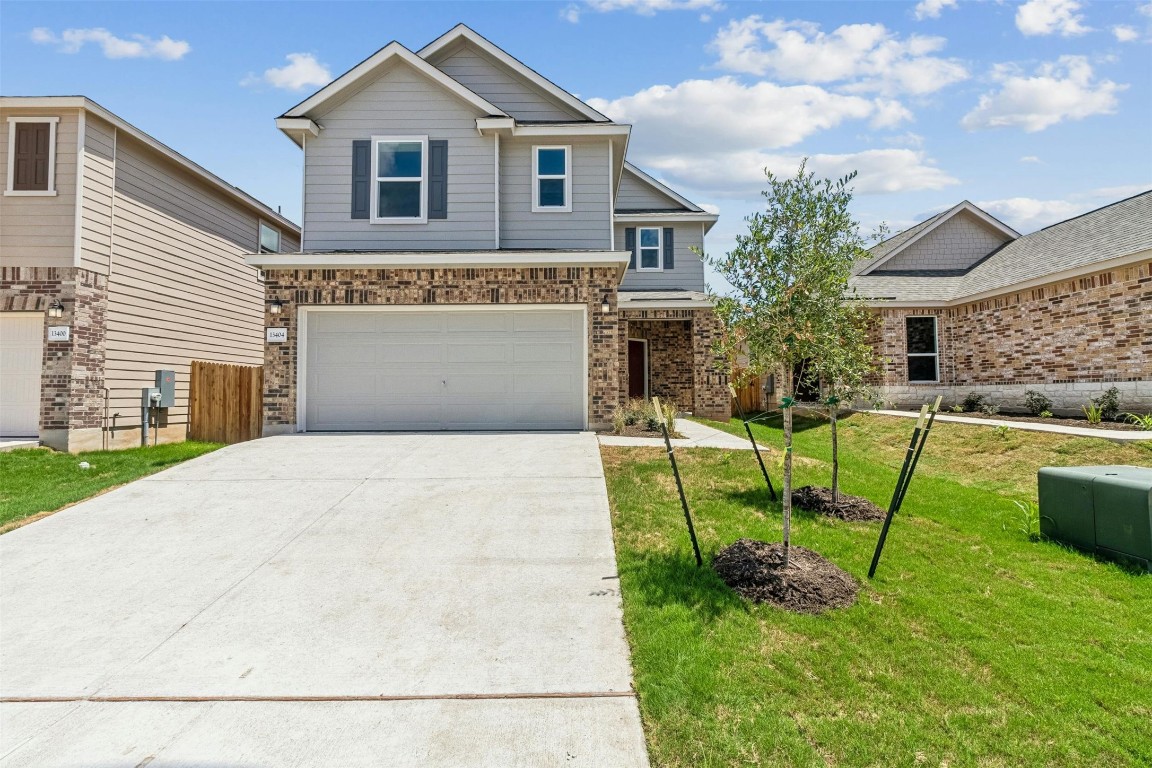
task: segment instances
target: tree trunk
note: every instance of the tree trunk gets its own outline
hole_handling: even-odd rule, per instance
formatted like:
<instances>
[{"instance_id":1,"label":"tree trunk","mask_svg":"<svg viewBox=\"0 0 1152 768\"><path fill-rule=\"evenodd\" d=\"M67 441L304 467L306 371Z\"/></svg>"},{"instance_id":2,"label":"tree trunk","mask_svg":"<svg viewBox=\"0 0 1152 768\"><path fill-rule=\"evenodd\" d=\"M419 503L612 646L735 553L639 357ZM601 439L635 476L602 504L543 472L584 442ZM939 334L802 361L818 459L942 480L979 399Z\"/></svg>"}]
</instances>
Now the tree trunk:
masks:
<instances>
[{"instance_id":1,"label":"tree trunk","mask_svg":"<svg viewBox=\"0 0 1152 768\"><path fill-rule=\"evenodd\" d=\"M790 548L790 529L792 506L792 442L793 410L791 405L785 405L783 410L784 450L783 479L783 505L782 509L783 523L783 566L787 568ZM784 385L784 395L782 399L786 404L793 395L792 378L786 370L786 375L780 378Z\"/></svg>"},{"instance_id":2,"label":"tree trunk","mask_svg":"<svg viewBox=\"0 0 1152 768\"><path fill-rule=\"evenodd\" d=\"M837 416L838 406L834 403L830 408L831 443L832 447L832 467L831 482L832 502L834 506L838 506L839 500L838 475L838 449Z\"/></svg>"}]
</instances>

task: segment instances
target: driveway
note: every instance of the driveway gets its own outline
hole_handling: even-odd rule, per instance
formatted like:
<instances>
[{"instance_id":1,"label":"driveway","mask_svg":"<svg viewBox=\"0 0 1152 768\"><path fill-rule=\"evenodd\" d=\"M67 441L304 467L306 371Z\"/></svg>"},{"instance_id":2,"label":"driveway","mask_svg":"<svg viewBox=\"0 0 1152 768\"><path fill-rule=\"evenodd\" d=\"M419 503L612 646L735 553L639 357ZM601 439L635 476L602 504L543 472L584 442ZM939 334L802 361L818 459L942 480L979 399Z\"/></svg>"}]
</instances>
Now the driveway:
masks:
<instances>
[{"instance_id":1,"label":"driveway","mask_svg":"<svg viewBox=\"0 0 1152 768\"><path fill-rule=\"evenodd\" d=\"M0 537L0 766L291 766L427 765L440 766L644 766L647 762L622 625L606 492L595 436L572 434L315 435L279 437L235 445L137 482Z\"/></svg>"}]
</instances>

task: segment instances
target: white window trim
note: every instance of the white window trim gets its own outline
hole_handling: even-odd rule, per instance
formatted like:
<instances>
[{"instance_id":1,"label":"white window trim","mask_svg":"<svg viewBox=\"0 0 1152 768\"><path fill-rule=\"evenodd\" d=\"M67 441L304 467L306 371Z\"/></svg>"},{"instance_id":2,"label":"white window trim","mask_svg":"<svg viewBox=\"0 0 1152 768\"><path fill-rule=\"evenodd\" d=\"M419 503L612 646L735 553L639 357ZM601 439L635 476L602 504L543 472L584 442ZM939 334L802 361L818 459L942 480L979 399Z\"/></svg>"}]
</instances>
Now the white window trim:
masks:
<instances>
[{"instance_id":1,"label":"white window trim","mask_svg":"<svg viewBox=\"0 0 1152 768\"><path fill-rule=\"evenodd\" d=\"M11 116L7 118L9 139L8 148L7 184L4 192L4 196L57 196L57 192L55 184L55 171L57 127L60 117ZM15 148L15 123L50 123L50 147L48 165L48 180L49 188L45 190L14 190Z\"/></svg>"},{"instance_id":2,"label":"white window trim","mask_svg":"<svg viewBox=\"0 0 1152 768\"><path fill-rule=\"evenodd\" d=\"M905 342L906 376L908 383L912 385L925 384L935 384L940 382L940 363L939 359L940 343L938 328L938 318L934 315L921 316L917 315L907 315L905 319ZM932 353L912 353L908 351L907 322L911 319L931 319L933 323L933 333L936 351ZM907 360L911 357L934 357L936 377L930 380L912 380L907 369Z\"/></svg>"},{"instance_id":3,"label":"white window trim","mask_svg":"<svg viewBox=\"0 0 1152 768\"><path fill-rule=\"evenodd\" d=\"M426 224L428 220L427 202L428 192L428 147L429 141L427 135L410 135L406 136L371 136L371 154L370 224ZM420 142L422 149L419 202L420 206L420 217L379 217L379 179L378 164L378 145L382 142Z\"/></svg>"},{"instance_id":4,"label":"white window trim","mask_svg":"<svg viewBox=\"0 0 1152 768\"><path fill-rule=\"evenodd\" d=\"M640 227L638 226L636 230L636 270L639 272L660 272L664 271L663 262L663 230L659 227ZM658 266L654 267L644 267L642 256L642 230L654 230L658 233L657 246Z\"/></svg>"},{"instance_id":5,"label":"white window trim","mask_svg":"<svg viewBox=\"0 0 1152 768\"><path fill-rule=\"evenodd\" d=\"M282 230L278 227L263 219L258 219L257 242L257 253L278 253L282 252L283 238ZM262 229L265 227L276 232L277 236L277 249L271 252L263 250L262 237Z\"/></svg>"},{"instance_id":6,"label":"white window trim","mask_svg":"<svg viewBox=\"0 0 1152 768\"><path fill-rule=\"evenodd\" d=\"M572 213L572 197L571 193L572 181L572 150L571 145L538 145L532 147L531 161L532 165L532 213ZM565 206L541 206L539 200L539 183L541 179L564 179ZM541 150L554 150L556 149L565 150L565 172L563 176L539 174L539 168L538 155Z\"/></svg>"}]
</instances>

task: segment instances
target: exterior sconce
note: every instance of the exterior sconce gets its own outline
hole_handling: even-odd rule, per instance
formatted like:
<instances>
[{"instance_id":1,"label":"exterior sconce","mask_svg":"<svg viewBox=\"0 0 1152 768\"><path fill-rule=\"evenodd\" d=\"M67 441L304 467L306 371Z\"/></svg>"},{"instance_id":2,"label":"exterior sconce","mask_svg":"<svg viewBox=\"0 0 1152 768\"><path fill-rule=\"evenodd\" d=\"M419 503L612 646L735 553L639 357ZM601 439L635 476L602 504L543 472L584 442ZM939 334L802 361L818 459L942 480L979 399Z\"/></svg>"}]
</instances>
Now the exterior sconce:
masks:
<instances>
[{"instance_id":1,"label":"exterior sconce","mask_svg":"<svg viewBox=\"0 0 1152 768\"><path fill-rule=\"evenodd\" d=\"M269 312L274 315L278 315L282 312L283 306L282 302L277 299L272 301L269 306Z\"/></svg>"},{"instance_id":2,"label":"exterior sconce","mask_svg":"<svg viewBox=\"0 0 1152 768\"><path fill-rule=\"evenodd\" d=\"M611 310L611 306L609 301L606 297L602 303L601 308L601 312L605 314L609 313Z\"/></svg>"},{"instance_id":3,"label":"exterior sconce","mask_svg":"<svg viewBox=\"0 0 1152 768\"><path fill-rule=\"evenodd\" d=\"M47 313L50 318L58 318L62 317L64 308L62 303L56 298L48 308Z\"/></svg>"}]
</instances>

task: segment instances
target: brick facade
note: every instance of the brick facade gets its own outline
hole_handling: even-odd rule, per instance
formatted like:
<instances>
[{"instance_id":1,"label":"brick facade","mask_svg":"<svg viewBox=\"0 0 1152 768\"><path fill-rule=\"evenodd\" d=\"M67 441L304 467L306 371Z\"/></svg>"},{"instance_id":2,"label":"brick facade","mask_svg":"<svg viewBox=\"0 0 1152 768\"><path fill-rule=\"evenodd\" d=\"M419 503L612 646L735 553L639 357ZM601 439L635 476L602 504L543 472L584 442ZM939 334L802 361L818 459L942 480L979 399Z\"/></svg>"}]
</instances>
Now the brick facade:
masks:
<instances>
[{"instance_id":1,"label":"brick facade","mask_svg":"<svg viewBox=\"0 0 1152 768\"><path fill-rule=\"evenodd\" d=\"M288 342L265 345L265 432L270 434L295 430L296 420L297 386L297 307L302 306L383 305L421 305L433 308L439 305L586 304L589 321L588 336L589 365L588 416L591 427L608 425L617 402L619 385L618 326L616 307L617 270L611 267L513 267L505 268L357 269L268 270L265 277L267 301L279 300L284 305L280 315L267 315L267 325L288 328ZM610 312L602 313L602 302L610 302Z\"/></svg>"},{"instance_id":2,"label":"brick facade","mask_svg":"<svg viewBox=\"0 0 1152 768\"><path fill-rule=\"evenodd\" d=\"M44 346L41 380L40 433L42 443L59 450L77 450L100 447L104 396L104 364L108 289L106 276L78 268L32 267L2 267L0 271L0 311L35 311L44 313ZM71 332L69 341L47 341L48 326L70 326ZM61 318L49 318L46 311L53 300L59 300L64 308Z\"/></svg>"},{"instance_id":3,"label":"brick facade","mask_svg":"<svg viewBox=\"0 0 1152 768\"><path fill-rule=\"evenodd\" d=\"M878 308L879 324L873 343L880 357L887 358L877 379L881 398L898 405L914 405L940 394L953 403L971 391L981 392L1002 407L1020 408L1025 389L1044 391L1060 410L1077 411L1091 397L1114 385L1120 389L1123 409L1152 410L1152 262L1145 262L948 308ZM937 316L940 374L939 384L907 382L905 320L906 316Z\"/></svg>"},{"instance_id":4,"label":"brick facade","mask_svg":"<svg viewBox=\"0 0 1152 768\"><path fill-rule=\"evenodd\" d=\"M629 310L621 312L620 379L619 397L622 402L628 397L627 362L627 338L646 339L649 347L649 394L674 400L677 406L704 418L726 420L730 417L731 404L725 360L716 356L714 346L720 335L720 322L711 308L696 309L665 309Z\"/></svg>"}]
</instances>

